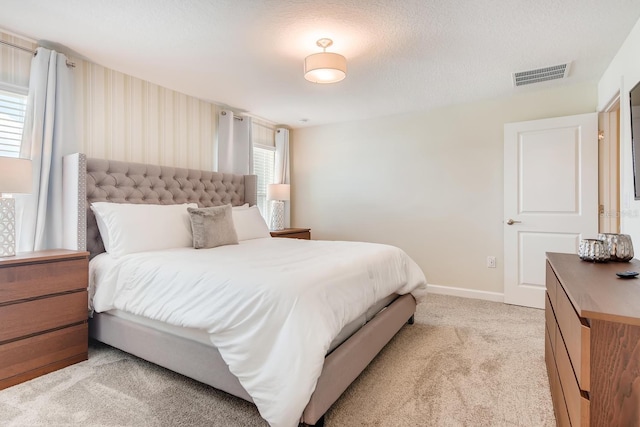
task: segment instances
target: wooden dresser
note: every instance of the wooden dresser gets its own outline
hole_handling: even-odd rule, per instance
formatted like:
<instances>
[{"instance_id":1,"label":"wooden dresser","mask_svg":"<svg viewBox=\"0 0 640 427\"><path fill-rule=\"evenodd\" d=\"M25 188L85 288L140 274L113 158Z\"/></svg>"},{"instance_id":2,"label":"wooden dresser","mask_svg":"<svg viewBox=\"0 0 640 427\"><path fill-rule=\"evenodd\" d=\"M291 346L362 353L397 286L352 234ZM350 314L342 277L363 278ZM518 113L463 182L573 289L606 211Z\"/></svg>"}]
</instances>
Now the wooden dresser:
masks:
<instances>
[{"instance_id":1,"label":"wooden dresser","mask_svg":"<svg viewBox=\"0 0 640 427\"><path fill-rule=\"evenodd\" d=\"M290 238L303 239L310 240L310 228L287 228L277 231L270 231L271 236L274 237Z\"/></svg>"},{"instance_id":2,"label":"wooden dresser","mask_svg":"<svg viewBox=\"0 0 640 427\"><path fill-rule=\"evenodd\" d=\"M88 315L87 301L88 265L88 253L63 250L51 250L19 254L13 257L0 258L0 389L8 387L87 359L88 343L87 321Z\"/></svg>"},{"instance_id":3,"label":"wooden dresser","mask_svg":"<svg viewBox=\"0 0 640 427\"><path fill-rule=\"evenodd\" d=\"M558 426L640 426L640 279L619 279L615 273L629 270L640 271L640 261L634 259L631 263L616 263L598 264L581 261L577 255L553 253L547 253L546 284L547 291L546 306L546 334L545 357L556 418Z\"/></svg>"}]
</instances>

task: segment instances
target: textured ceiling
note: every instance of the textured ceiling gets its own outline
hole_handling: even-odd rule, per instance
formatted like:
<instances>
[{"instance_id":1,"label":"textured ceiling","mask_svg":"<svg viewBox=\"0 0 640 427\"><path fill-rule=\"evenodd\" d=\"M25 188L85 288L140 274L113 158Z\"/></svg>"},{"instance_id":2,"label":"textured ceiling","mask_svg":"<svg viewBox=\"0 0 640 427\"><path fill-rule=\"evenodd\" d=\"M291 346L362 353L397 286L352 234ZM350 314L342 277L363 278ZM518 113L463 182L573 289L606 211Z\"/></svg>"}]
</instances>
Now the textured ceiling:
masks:
<instances>
[{"instance_id":1,"label":"textured ceiling","mask_svg":"<svg viewBox=\"0 0 640 427\"><path fill-rule=\"evenodd\" d=\"M323 2L306 0L1 0L0 28L37 40L53 42L104 66L210 101L293 127L323 124L425 110L439 106L501 96L564 84L598 80L640 15L640 0L329 0ZM320 51L314 43L321 37L333 38L334 44L329 50L347 56L348 76L342 82L329 85L312 84L303 79L302 67L304 56ZM573 61L569 79L514 89L510 73Z\"/></svg>"}]
</instances>

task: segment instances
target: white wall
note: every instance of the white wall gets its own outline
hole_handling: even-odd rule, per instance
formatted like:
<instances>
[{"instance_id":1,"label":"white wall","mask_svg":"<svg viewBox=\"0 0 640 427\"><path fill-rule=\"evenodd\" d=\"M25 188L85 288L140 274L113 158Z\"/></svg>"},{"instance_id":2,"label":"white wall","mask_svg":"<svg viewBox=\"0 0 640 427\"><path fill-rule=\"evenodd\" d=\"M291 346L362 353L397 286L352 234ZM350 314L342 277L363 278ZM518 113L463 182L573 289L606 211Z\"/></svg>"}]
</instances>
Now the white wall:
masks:
<instances>
[{"instance_id":1,"label":"white wall","mask_svg":"<svg viewBox=\"0 0 640 427\"><path fill-rule=\"evenodd\" d=\"M620 185L621 225L621 233L630 234L636 247L636 254L640 253L640 201L634 200L633 167L633 162L631 136L630 111L629 91L640 81L640 19L634 27L598 83L598 110L601 111L606 108L610 101L619 94L620 98Z\"/></svg>"},{"instance_id":2,"label":"white wall","mask_svg":"<svg viewBox=\"0 0 640 427\"><path fill-rule=\"evenodd\" d=\"M292 131L292 218L294 227L312 227L312 237L318 239L355 240L389 243L403 248L424 270L429 283L499 293L503 293L503 123L591 112L595 111L597 90L594 84L524 92L507 99L500 99L453 106L420 113L300 129ZM488 269L485 265L488 254L498 258L498 269Z\"/></svg>"}]
</instances>

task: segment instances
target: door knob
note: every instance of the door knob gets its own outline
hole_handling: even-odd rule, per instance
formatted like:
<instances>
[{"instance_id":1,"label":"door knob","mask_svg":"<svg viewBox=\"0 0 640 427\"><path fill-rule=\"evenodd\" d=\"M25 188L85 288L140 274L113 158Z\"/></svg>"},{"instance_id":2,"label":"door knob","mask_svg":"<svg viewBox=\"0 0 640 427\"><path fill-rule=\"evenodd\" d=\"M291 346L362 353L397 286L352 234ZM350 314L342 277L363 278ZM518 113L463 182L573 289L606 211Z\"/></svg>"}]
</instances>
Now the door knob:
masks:
<instances>
[{"instance_id":1,"label":"door knob","mask_svg":"<svg viewBox=\"0 0 640 427\"><path fill-rule=\"evenodd\" d=\"M507 224L508 225L512 225L516 223L521 223L521 221L517 221L512 219L508 219Z\"/></svg>"}]
</instances>

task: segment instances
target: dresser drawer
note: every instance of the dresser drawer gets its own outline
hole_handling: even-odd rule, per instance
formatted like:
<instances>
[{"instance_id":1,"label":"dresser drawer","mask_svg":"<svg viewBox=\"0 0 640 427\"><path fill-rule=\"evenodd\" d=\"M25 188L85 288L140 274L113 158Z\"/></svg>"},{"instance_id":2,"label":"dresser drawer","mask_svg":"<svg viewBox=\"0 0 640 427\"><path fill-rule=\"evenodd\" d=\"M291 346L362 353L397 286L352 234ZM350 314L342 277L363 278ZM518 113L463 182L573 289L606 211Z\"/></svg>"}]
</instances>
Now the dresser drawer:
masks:
<instances>
[{"instance_id":1,"label":"dresser drawer","mask_svg":"<svg viewBox=\"0 0 640 427\"><path fill-rule=\"evenodd\" d=\"M549 304L553 310L559 327L555 337L555 363L561 383L561 390L551 389L554 403L565 400L572 426L615 427L640 427L640 311L640 286L636 280L621 280L615 275L622 270L640 270L640 259L634 259L626 263L592 263L582 261L576 254L556 253L547 253L547 290L552 298L551 288L556 285L556 301L549 299ZM553 367L547 362L550 378ZM546 359L554 351L546 349ZM556 281L552 280L550 269L555 273Z\"/></svg>"},{"instance_id":2,"label":"dresser drawer","mask_svg":"<svg viewBox=\"0 0 640 427\"><path fill-rule=\"evenodd\" d=\"M88 260L84 258L41 263L20 265L0 268L0 304L30 298L63 292L87 288L88 278Z\"/></svg>"},{"instance_id":3,"label":"dresser drawer","mask_svg":"<svg viewBox=\"0 0 640 427\"><path fill-rule=\"evenodd\" d=\"M555 274L555 273L550 265L547 260L546 271L546 285L547 293L549 297L551 304L556 311L557 307L557 303L556 301L557 295L557 289L560 287L559 282Z\"/></svg>"},{"instance_id":4,"label":"dresser drawer","mask_svg":"<svg viewBox=\"0 0 640 427\"><path fill-rule=\"evenodd\" d=\"M571 427L568 414L557 371L555 359L552 348L553 343L550 337L551 335L548 329L545 335L545 359L550 386L555 415L558 427ZM549 325L554 331L557 327L555 324Z\"/></svg>"},{"instance_id":5,"label":"dresser drawer","mask_svg":"<svg viewBox=\"0 0 640 427\"><path fill-rule=\"evenodd\" d=\"M564 399L572 426L588 426L590 419L590 403L585 392L581 391L575 376L571 365L570 358L559 331L556 331L556 351L555 356L556 360L556 364Z\"/></svg>"},{"instance_id":6,"label":"dresser drawer","mask_svg":"<svg viewBox=\"0 0 640 427\"><path fill-rule=\"evenodd\" d=\"M579 385L582 390L590 391L590 329L585 320L579 317L561 285L557 287L557 309L555 310L557 322L572 366Z\"/></svg>"},{"instance_id":7,"label":"dresser drawer","mask_svg":"<svg viewBox=\"0 0 640 427\"><path fill-rule=\"evenodd\" d=\"M549 335L551 348L554 355L556 351L555 347L556 339L556 332L557 328L555 315L550 302L548 293L545 297L545 320L547 331Z\"/></svg>"},{"instance_id":8,"label":"dresser drawer","mask_svg":"<svg viewBox=\"0 0 640 427\"><path fill-rule=\"evenodd\" d=\"M0 342L14 339L79 322L86 321L88 317L88 300L87 291L82 291L14 304L0 306Z\"/></svg>"},{"instance_id":9,"label":"dresser drawer","mask_svg":"<svg viewBox=\"0 0 640 427\"><path fill-rule=\"evenodd\" d=\"M86 359L88 348L88 328L86 323L8 343L0 346L0 382L19 375L23 375L28 372L80 355Z\"/></svg>"}]
</instances>

